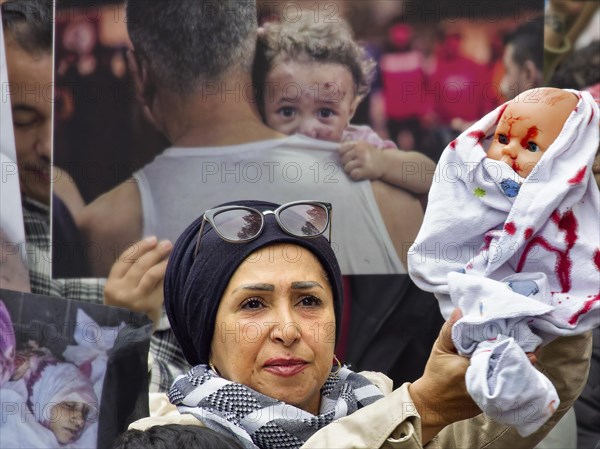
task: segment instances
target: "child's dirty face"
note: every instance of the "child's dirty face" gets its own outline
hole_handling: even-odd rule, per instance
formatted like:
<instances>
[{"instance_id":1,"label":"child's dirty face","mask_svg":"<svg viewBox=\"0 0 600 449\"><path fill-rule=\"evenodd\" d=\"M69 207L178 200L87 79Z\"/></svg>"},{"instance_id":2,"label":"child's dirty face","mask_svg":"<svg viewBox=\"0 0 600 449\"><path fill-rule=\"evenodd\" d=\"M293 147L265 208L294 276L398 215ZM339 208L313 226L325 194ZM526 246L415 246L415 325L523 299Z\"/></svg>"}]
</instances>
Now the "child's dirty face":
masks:
<instances>
[{"instance_id":1,"label":"child's dirty face","mask_svg":"<svg viewBox=\"0 0 600 449\"><path fill-rule=\"evenodd\" d=\"M337 142L341 142L343 132L349 123L355 109L355 99L353 78L349 70L340 64L282 60L277 59L267 77L264 92L265 117L267 125L285 134L301 134L318 139Z\"/></svg>"},{"instance_id":2,"label":"child's dirty face","mask_svg":"<svg viewBox=\"0 0 600 449\"><path fill-rule=\"evenodd\" d=\"M557 96L555 101L548 97L544 97L541 101L530 101L521 95L508 104L502 115L496 128L492 143L487 153L487 157L504 162L512 167L514 171L524 178L530 174L545 152L559 135L566 120L578 101L573 94Z\"/></svg>"},{"instance_id":3,"label":"child's dirty face","mask_svg":"<svg viewBox=\"0 0 600 449\"><path fill-rule=\"evenodd\" d=\"M86 420L89 410L88 405L78 402L62 402L52 407L48 427L54 434L60 444L65 444L76 441L81 435L82 430L85 426Z\"/></svg>"}]
</instances>

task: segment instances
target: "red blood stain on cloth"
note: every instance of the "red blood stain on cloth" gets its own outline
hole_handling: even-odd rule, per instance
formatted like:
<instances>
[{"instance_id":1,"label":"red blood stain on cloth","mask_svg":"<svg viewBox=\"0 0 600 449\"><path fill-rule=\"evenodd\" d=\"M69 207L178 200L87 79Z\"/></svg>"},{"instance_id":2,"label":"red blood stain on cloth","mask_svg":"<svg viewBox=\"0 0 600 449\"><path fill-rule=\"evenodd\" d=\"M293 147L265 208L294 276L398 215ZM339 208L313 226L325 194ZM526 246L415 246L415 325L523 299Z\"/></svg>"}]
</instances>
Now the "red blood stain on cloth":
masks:
<instances>
[{"instance_id":1,"label":"red blood stain on cloth","mask_svg":"<svg viewBox=\"0 0 600 449\"><path fill-rule=\"evenodd\" d=\"M529 227L524 231L524 237L527 241L528 240L532 237L534 231L533 228Z\"/></svg>"},{"instance_id":2,"label":"red blood stain on cloth","mask_svg":"<svg viewBox=\"0 0 600 449\"><path fill-rule=\"evenodd\" d=\"M514 235L516 231L516 227L514 223L513 222L509 222L504 225L504 230L510 235Z\"/></svg>"},{"instance_id":3,"label":"red blood stain on cloth","mask_svg":"<svg viewBox=\"0 0 600 449\"><path fill-rule=\"evenodd\" d=\"M593 259L597 269L600 271L600 249L597 249L594 254Z\"/></svg>"},{"instance_id":4,"label":"red blood stain on cloth","mask_svg":"<svg viewBox=\"0 0 600 449\"><path fill-rule=\"evenodd\" d=\"M568 180L569 185L570 184L578 184L582 182L584 178L585 174L587 170L587 166L583 166L577 173L574 177Z\"/></svg>"},{"instance_id":5,"label":"red blood stain on cloth","mask_svg":"<svg viewBox=\"0 0 600 449\"><path fill-rule=\"evenodd\" d=\"M596 302L600 301L600 294L599 294L594 297L594 298L590 300L585 302L582 308L572 315L568 321L569 324L574 325L575 325L580 317L586 313L590 311Z\"/></svg>"},{"instance_id":6,"label":"red blood stain on cloth","mask_svg":"<svg viewBox=\"0 0 600 449\"><path fill-rule=\"evenodd\" d=\"M562 250L552 245L543 236L536 236L527 244L517 266L516 272L521 272L529 254L534 247L539 246L547 251L556 254L555 272L562 288L562 293L568 292L571 288L571 281L572 261L570 257L570 252L577 240L577 232L578 224L572 210L566 212L561 216L557 211L553 212L552 217L553 222L556 223L559 230L564 231L565 235L564 240L566 248Z\"/></svg>"},{"instance_id":7,"label":"red blood stain on cloth","mask_svg":"<svg viewBox=\"0 0 600 449\"><path fill-rule=\"evenodd\" d=\"M485 133L481 130L476 130L469 133L468 136L469 137L475 138L478 142L480 142L486 137Z\"/></svg>"}]
</instances>

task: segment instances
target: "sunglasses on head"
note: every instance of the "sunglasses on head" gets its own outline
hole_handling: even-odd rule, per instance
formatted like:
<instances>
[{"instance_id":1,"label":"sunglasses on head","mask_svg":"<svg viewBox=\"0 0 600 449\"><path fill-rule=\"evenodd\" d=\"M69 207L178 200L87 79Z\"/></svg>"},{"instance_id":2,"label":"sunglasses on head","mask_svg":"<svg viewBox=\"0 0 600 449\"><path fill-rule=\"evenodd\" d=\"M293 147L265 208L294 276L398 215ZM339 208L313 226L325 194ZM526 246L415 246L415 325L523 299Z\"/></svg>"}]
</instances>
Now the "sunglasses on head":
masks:
<instances>
[{"instance_id":1,"label":"sunglasses on head","mask_svg":"<svg viewBox=\"0 0 600 449\"><path fill-rule=\"evenodd\" d=\"M260 211L252 207L231 205L214 208L204 212L202 223L198 233L193 258L197 256L205 223L208 222L222 239L231 243L244 243L254 240L261 234L264 227L264 217L270 214L274 215L279 226L284 232L290 235L303 238L314 238L322 235L328 227L329 229L328 241L331 242L331 215L332 207L330 203L315 201L297 201L284 204L273 210Z\"/></svg>"}]
</instances>

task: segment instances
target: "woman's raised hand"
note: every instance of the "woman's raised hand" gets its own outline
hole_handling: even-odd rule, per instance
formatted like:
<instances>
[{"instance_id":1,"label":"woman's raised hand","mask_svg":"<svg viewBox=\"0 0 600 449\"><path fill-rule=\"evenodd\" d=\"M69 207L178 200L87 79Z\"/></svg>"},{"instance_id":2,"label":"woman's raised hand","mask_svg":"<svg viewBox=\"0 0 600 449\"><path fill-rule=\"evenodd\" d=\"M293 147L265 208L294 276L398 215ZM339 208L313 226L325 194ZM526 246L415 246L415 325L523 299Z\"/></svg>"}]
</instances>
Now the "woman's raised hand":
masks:
<instances>
[{"instance_id":1,"label":"woman's raised hand","mask_svg":"<svg viewBox=\"0 0 600 449\"><path fill-rule=\"evenodd\" d=\"M455 309L450 318L443 326L430 354L423 376L410 385L409 391L417 410L421 417L423 445L429 441L443 428L452 423L478 415L481 411L474 402L466 390L465 375L470 362L468 358L459 355L452 341L452 326L460 319L462 315L459 309Z\"/></svg>"}]
</instances>

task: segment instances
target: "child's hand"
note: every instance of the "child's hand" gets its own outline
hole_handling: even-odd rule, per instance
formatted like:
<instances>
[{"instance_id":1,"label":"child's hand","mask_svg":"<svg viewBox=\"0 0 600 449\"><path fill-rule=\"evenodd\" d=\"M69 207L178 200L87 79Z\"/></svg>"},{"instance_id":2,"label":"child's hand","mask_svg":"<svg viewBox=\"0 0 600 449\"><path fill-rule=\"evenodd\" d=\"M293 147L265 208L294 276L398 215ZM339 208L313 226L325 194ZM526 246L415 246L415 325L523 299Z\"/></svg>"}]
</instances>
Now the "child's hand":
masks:
<instances>
[{"instance_id":1,"label":"child's hand","mask_svg":"<svg viewBox=\"0 0 600 449\"><path fill-rule=\"evenodd\" d=\"M382 155L383 150L372 145L364 141L343 142L342 144L339 153L345 171L353 181L364 180L376 180L381 178L385 172L385 164Z\"/></svg>"}]
</instances>

